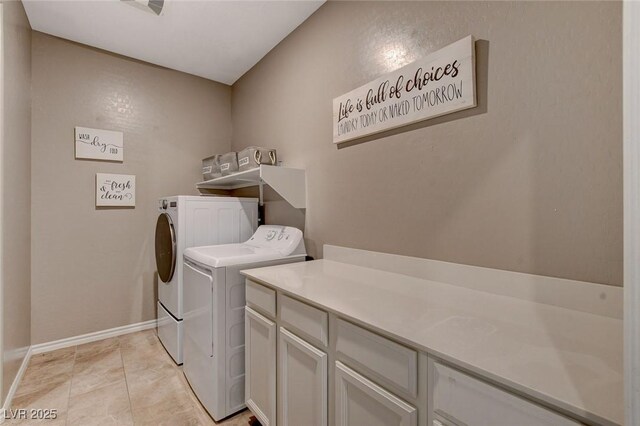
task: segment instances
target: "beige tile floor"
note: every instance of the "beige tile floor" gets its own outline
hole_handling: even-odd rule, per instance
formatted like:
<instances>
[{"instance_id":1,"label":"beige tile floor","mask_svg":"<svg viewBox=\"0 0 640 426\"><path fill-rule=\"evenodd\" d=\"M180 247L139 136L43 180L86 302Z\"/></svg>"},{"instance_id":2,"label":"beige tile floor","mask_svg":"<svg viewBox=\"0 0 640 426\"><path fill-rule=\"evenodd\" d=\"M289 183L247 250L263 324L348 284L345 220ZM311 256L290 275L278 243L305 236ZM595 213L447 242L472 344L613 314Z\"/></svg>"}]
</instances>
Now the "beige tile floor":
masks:
<instances>
[{"instance_id":1,"label":"beige tile floor","mask_svg":"<svg viewBox=\"0 0 640 426\"><path fill-rule=\"evenodd\" d=\"M83 425L215 425L192 392L180 368L174 364L160 343L153 330L149 330L50 352L33 356L13 400L13 409L56 409L59 416L54 420L9 420L7 424ZM245 411L218 424L229 426L248 425L249 412Z\"/></svg>"}]
</instances>

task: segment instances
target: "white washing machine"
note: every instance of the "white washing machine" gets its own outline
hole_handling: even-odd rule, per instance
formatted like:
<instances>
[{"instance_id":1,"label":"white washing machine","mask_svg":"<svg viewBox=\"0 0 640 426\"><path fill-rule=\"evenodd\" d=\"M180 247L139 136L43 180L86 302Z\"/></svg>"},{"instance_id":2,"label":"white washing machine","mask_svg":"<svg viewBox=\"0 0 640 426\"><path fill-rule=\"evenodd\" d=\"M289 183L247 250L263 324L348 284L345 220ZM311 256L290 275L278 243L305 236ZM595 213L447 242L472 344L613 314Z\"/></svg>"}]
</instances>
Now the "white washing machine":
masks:
<instances>
[{"instance_id":1,"label":"white washing machine","mask_svg":"<svg viewBox=\"0 0 640 426\"><path fill-rule=\"evenodd\" d=\"M257 228L258 216L258 199L205 196L173 196L162 198L158 201L159 214L156 225L155 242L155 251L158 276L157 325L158 336L166 349L176 363L182 364L183 340L183 250L189 247L216 244L238 243L250 237Z\"/></svg>"},{"instance_id":2,"label":"white washing machine","mask_svg":"<svg viewBox=\"0 0 640 426\"><path fill-rule=\"evenodd\" d=\"M229 416L245 407L244 375L245 371L244 338L244 319L245 291L244 278L240 274L241 270L287 263L305 261L306 254L302 232L296 228L270 225L264 225L259 227L253 236L245 243L191 248L185 250L184 288L185 304L184 331L184 373L196 395L215 421Z\"/></svg>"}]
</instances>

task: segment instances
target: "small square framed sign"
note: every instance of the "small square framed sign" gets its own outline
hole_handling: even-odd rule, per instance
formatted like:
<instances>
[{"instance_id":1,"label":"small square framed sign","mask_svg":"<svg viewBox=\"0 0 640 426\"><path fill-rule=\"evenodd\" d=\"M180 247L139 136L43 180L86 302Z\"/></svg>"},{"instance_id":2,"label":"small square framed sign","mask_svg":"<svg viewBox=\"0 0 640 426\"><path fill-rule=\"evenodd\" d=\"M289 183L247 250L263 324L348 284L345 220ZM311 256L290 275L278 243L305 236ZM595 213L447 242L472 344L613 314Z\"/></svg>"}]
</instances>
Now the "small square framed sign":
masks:
<instances>
[{"instance_id":1,"label":"small square framed sign","mask_svg":"<svg viewBox=\"0 0 640 426\"><path fill-rule=\"evenodd\" d=\"M135 175L110 174L96 173L96 198L95 202L97 207L112 206L135 207Z\"/></svg>"}]
</instances>

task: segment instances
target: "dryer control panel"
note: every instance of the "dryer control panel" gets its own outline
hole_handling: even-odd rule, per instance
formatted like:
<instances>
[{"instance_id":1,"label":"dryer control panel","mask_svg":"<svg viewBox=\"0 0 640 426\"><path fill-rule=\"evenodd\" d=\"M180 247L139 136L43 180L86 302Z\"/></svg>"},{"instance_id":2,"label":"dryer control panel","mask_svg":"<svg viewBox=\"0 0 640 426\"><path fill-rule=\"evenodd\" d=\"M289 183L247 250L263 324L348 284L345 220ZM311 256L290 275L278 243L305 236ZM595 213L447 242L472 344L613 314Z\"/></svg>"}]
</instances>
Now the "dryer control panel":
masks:
<instances>
[{"instance_id":1,"label":"dryer control panel","mask_svg":"<svg viewBox=\"0 0 640 426\"><path fill-rule=\"evenodd\" d=\"M173 199L159 199L158 202L158 210L160 211L164 211L177 208L177 200Z\"/></svg>"}]
</instances>

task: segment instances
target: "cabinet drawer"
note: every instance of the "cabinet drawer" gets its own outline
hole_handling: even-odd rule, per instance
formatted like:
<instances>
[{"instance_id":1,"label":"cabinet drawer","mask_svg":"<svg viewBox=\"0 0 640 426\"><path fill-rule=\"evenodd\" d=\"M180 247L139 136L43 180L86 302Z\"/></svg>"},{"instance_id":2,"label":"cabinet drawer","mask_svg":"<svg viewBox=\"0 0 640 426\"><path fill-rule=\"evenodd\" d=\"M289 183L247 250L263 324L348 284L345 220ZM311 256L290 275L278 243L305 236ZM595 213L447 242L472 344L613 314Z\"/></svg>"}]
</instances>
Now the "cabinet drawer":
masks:
<instances>
[{"instance_id":1,"label":"cabinet drawer","mask_svg":"<svg viewBox=\"0 0 640 426\"><path fill-rule=\"evenodd\" d=\"M282 294L280 301L280 320L290 328L294 329L309 338L318 342L324 346L328 346L328 316L327 312L321 310L289 297Z\"/></svg>"},{"instance_id":2,"label":"cabinet drawer","mask_svg":"<svg viewBox=\"0 0 640 426\"><path fill-rule=\"evenodd\" d=\"M246 282L246 301L247 305L254 308L263 313L275 318L276 314L276 291L263 285L259 284L247 279Z\"/></svg>"},{"instance_id":3,"label":"cabinet drawer","mask_svg":"<svg viewBox=\"0 0 640 426\"><path fill-rule=\"evenodd\" d=\"M437 362L433 362L429 372L433 386L431 403L433 424L455 425L493 426L499 424L525 426L577 426L582 424L577 422L468 375Z\"/></svg>"},{"instance_id":4,"label":"cabinet drawer","mask_svg":"<svg viewBox=\"0 0 640 426\"><path fill-rule=\"evenodd\" d=\"M378 380L413 397L417 397L417 352L346 321L339 319L337 323L337 331L336 350L339 356L345 357L351 361L355 361L356 365L361 370L365 370L370 377Z\"/></svg>"}]
</instances>

